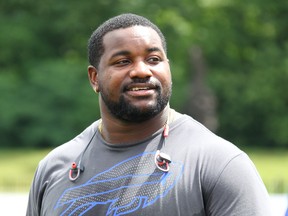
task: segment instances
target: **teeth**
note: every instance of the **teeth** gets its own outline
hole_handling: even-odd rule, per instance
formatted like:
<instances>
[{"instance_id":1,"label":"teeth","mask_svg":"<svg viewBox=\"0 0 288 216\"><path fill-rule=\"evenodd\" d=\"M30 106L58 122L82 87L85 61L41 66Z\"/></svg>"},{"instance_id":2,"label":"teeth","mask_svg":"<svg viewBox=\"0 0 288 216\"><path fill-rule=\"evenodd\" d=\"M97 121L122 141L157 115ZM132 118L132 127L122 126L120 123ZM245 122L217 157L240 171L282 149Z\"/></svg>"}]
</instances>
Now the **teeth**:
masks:
<instances>
[{"instance_id":1,"label":"teeth","mask_svg":"<svg viewBox=\"0 0 288 216\"><path fill-rule=\"evenodd\" d=\"M130 90L133 91L146 90L150 88L147 87L135 87Z\"/></svg>"}]
</instances>

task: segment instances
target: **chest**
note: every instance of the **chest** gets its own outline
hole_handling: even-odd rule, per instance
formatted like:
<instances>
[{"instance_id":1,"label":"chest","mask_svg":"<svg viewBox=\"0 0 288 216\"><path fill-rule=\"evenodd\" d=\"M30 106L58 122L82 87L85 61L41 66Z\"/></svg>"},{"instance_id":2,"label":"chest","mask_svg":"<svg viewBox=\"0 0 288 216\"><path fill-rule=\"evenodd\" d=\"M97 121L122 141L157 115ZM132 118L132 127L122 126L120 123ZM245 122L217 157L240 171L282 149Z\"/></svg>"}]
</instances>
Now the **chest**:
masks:
<instances>
[{"instance_id":1,"label":"chest","mask_svg":"<svg viewBox=\"0 0 288 216\"><path fill-rule=\"evenodd\" d=\"M198 174L194 172L189 172L191 167L185 159L180 160L176 157L171 161L169 172L164 172L158 169L154 162L156 151L143 151L145 152L126 155L113 152L102 152L98 151L87 154L88 159L85 163L85 170L75 182L71 182L68 177L68 170L58 173L58 176L54 176L48 184L42 205L43 215L154 215L158 212L164 215L190 215L194 212L199 212L203 211L204 207L201 197L201 186Z\"/></svg>"}]
</instances>

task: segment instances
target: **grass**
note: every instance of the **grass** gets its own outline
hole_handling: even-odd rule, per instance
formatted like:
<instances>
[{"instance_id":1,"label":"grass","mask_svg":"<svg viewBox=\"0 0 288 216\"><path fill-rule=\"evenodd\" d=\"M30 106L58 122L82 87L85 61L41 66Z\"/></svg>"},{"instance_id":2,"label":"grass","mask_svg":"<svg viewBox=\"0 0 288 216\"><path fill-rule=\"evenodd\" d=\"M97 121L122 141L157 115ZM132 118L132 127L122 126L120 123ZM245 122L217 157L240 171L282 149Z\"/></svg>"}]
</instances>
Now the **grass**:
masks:
<instances>
[{"instance_id":1,"label":"grass","mask_svg":"<svg viewBox=\"0 0 288 216\"><path fill-rule=\"evenodd\" d=\"M288 193L288 150L270 150L256 149L251 150L246 151L249 156L254 163L259 173L262 178L267 189L271 193Z\"/></svg>"},{"instance_id":2,"label":"grass","mask_svg":"<svg viewBox=\"0 0 288 216\"><path fill-rule=\"evenodd\" d=\"M27 192L31 184L32 179L38 163L50 150L49 149L43 150L34 150L12 149L0 149L0 191L19 192ZM274 150L252 149L246 149L245 151L250 157L256 166L267 188L269 193L288 193L288 150Z\"/></svg>"},{"instance_id":3,"label":"grass","mask_svg":"<svg viewBox=\"0 0 288 216\"><path fill-rule=\"evenodd\" d=\"M37 167L38 163L50 150L40 150L6 149L0 149L0 191L19 192L27 192L31 184L34 173Z\"/></svg>"}]
</instances>

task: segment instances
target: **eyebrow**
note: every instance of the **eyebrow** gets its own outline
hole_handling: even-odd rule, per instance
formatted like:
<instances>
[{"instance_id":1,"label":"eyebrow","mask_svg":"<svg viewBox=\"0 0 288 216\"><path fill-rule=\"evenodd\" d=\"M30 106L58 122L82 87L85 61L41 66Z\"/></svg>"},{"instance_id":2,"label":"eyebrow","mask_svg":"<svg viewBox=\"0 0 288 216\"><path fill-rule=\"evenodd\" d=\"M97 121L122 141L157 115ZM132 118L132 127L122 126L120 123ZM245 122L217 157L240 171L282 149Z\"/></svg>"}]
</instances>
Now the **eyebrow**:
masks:
<instances>
[{"instance_id":1,"label":"eyebrow","mask_svg":"<svg viewBox=\"0 0 288 216\"><path fill-rule=\"evenodd\" d=\"M155 52L162 52L162 50L160 48L156 47L151 47L153 48L148 48L147 51L148 53Z\"/></svg>"},{"instance_id":2,"label":"eyebrow","mask_svg":"<svg viewBox=\"0 0 288 216\"><path fill-rule=\"evenodd\" d=\"M117 52L112 55L111 58L114 58L118 56L126 56L131 54L131 52L127 50L124 50ZM147 53L156 52L161 52L163 51L159 48L157 47L154 47L146 49Z\"/></svg>"},{"instance_id":3,"label":"eyebrow","mask_svg":"<svg viewBox=\"0 0 288 216\"><path fill-rule=\"evenodd\" d=\"M132 52L124 50L122 51L120 51L115 53L110 57L113 58L119 56L123 56L128 55Z\"/></svg>"}]
</instances>

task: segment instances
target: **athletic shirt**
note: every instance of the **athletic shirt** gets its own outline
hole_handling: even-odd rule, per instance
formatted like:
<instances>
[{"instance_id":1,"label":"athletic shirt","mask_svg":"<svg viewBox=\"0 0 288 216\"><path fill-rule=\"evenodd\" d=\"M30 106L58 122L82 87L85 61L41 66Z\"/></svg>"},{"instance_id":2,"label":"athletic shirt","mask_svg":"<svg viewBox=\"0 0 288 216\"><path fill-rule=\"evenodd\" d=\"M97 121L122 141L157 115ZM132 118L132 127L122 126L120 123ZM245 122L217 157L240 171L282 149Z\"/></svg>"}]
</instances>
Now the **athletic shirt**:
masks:
<instances>
[{"instance_id":1,"label":"athletic shirt","mask_svg":"<svg viewBox=\"0 0 288 216\"><path fill-rule=\"evenodd\" d=\"M109 215L131 215L150 216L154 215L177 216L233 215L242 216L270 216L269 197L264 185L253 164L246 154L240 150L236 146L212 133L202 125L187 115L183 115L171 123L169 133L164 146L161 143L163 129L159 130L150 137L137 143L131 144L110 144L104 141L98 130L99 121L95 122L72 140L58 147L51 152L39 163L30 191L27 212L27 216L74 215L91 215L96 216ZM166 172L159 170L154 163L156 151L159 150L171 156L170 170ZM81 153L84 170L76 181L69 180L69 171L73 162L80 160Z\"/></svg>"}]
</instances>

